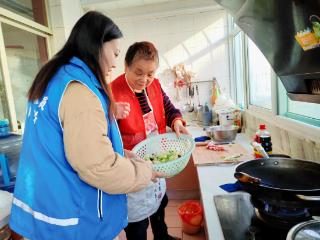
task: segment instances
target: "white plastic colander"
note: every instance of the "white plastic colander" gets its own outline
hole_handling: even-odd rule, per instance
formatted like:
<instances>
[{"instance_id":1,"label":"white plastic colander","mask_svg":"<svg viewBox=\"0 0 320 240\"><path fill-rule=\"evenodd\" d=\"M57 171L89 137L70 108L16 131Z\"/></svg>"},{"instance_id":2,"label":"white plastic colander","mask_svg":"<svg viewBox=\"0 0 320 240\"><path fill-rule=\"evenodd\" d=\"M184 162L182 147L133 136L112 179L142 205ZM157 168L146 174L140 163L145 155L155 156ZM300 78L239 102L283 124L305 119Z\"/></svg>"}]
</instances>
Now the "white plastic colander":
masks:
<instances>
[{"instance_id":1,"label":"white plastic colander","mask_svg":"<svg viewBox=\"0 0 320 240\"><path fill-rule=\"evenodd\" d=\"M143 158L147 155L155 154L159 154L170 150L174 150L182 156L180 158L167 162L163 163L159 163L153 164L153 169L157 171L165 173L167 178L176 175L182 171L186 166L195 147L195 143L192 137L188 135L183 134L178 138L175 133L165 133L167 134L162 134L151 137L146 139L135 146L132 150L135 153L141 158Z\"/></svg>"}]
</instances>

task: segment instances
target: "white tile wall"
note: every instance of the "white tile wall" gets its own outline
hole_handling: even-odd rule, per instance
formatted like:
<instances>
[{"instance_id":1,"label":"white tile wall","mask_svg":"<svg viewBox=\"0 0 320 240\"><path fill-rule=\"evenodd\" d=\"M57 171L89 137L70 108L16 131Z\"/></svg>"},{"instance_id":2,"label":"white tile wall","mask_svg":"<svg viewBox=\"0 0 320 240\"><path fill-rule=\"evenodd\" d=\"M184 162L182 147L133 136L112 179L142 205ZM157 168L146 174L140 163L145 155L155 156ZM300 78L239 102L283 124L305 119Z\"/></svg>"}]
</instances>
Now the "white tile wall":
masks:
<instances>
[{"instance_id":1,"label":"white tile wall","mask_svg":"<svg viewBox=\"0 0 320 240\"><path fill-rule=\"evenodd\" d=\"M50 7L50 14L52 17L53 18L51 24L53 29L54 28L63 28L64 26L63 14L62 13L61 5L54 5Z\"/></svg>"},{"instance_id":2,"label":"white tile wall","mask_svg":"<svg viewBox=\"0 0 320 240\"><path fill-rule=\"evenodd\" d=\"M162 86L176 106L181 108L186 102L186 89L181 89L180 94L183 100L177 101L175 98L177 90L173 88L174 74L169 70L176 64L183 63L196 74L194 81L206 81L216 77L223 91L228 95L230 94L230 82L229 71L227 29L227 16L225 10L204 10L206 11L181 14L174 14L164 17L138 17L112 19L118 24L124 35L124 39L121 46L122 52L118 60L118 67L115 71L114 75L115 77L123 72L124 67L124 56L126 51L129 46L136 41L150 41L154 43L159 50L160 60L160 65L157 74L162 83ZM79 0L60 1L58 0L49 0L50 13L52 21L53 35L53 53L59 50L65 42L74 24L82 14L82 10L80 6ZM199 83L200 101L202 105L209 100L212 83ZM194 101L196 105L200 104L195 96Z\"/></svg>"},{"instance_id":3,"label":"white tile wall","mask_svg":"<svg viewBox=\"0 0 320 240\"><path fill-rule=\"evenodd\" d=\"M61 0L48 0L48 4L50 7L53 6L61 5Z\"/></svg>"},{"instance_id":4,"label":"white tile wall","mask_svg":"<svg viewBox=\"0 0 320 240\"><path fill-rule=\"evenodd\" d=\"M296 129L291 129L290 125L285 127L283 126L278 126L274 118L267 120L257 114L250 113L246 111L243 118L244 118L245 126L244 128L246 133L249 137L251 139L254 135L260 123L266 124L268 131L270 131L272 139L272 143L273 153L280 153L289 155L293 158L297 158L309 160L314 161L320 163L320 136L316 139L311 139L309 134L304 133L304 130L301 131L301 133L297 132ZM305 129L304 127L301 128Z\"/></svg>"},{"instance_id":5,"label":"white tile wall","mask_svg":"<svg viewBox=\"0 0 320 240\"><path fill-rule=\"evenodd\" d=\"M227 28L227 16L225 10L206 10L208 11L175 15L167 17L150 17L142 18L140 16L123 19L112 19L118 24L124 35L124 39L121 47L122 51L118 61L118 67L114 73L115 77L123 72L123 65L125 53L128 47L136 41L149 41L153 42L159 51L160 57L160 66L157 73L157 77L159 77L163 87L172 100L178 107L182 107L186 102L185 94L187 89L179 90L184 99L178 102L175 98L177 90L173 88L174 75L168 70L178 63L185 63L187 67L196 73L195 81L206 81L216 77L220 84L222 89L229 95L230 83L228 53ZM209 101L212 83L199 83L200 97L200 103L203 104ZM198 104L197 100L194 104Z\"/></svg>"},{"instance_id":6,"label":"white tile wall","mask_svg":"<svg viewBox=\"0 0 320 240\"><path fill-rule=\"evenodd\" d=\"M69 1L64 0L63 2L62 0L62 10L64 22L65 30L66 37L68 37L74 25L83 14L83 10L81 6L81 4L79 0L67 0Z\"/></svg>"},{"instance_id":7,"label":"white tile wall","mask_svg":"<svg viewBox=\"0 0 320 240\"><path fill-rule=\"evenodd\" d=\"M61 49L61 48L65 43L69 35L71 30L78 19L82 16L83 12L81 5L79 0L67 0L69 1L63 0L64 1L58 0L49 0L48 3L49 12L51 27L53 32L52 41L52 53L54 54Z\"/></svg>"},{"instance_id":8,"label":"white tile wall","mask_svg":"<svg viewBox=\"0 0 320 240\"><path fill-rule=\"evenodd\" d=\"M65 30L64 27L56 27L52 29L53 33L52 39L51 44L52 42L52 53L53 55L62 48L63 45L65 44L66 40Z\"/></svg>"}]
</instances>

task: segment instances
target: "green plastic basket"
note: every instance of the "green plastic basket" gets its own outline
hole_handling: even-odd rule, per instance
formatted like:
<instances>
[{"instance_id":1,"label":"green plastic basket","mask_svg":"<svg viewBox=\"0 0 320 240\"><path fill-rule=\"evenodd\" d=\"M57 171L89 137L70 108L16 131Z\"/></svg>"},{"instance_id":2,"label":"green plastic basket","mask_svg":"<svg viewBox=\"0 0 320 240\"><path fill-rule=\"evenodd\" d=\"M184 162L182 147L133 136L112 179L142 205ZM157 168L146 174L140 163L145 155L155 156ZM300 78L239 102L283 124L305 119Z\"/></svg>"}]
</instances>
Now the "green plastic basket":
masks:
<instances>
[{"instance_id":1,"label":"green plastic basket","mask_svg":"<svg viewBox=\"0 0 320 240\"><path fill-rule=\"evenodd\" d=\"M186 166L195 147L195 143L192 137L188 135L182 135L178 138L175 133L165 133L167 134L162 134L151 137L141 142L135 146L132 150L135 153L141 158L144 158L146 155L157 154L169 151L170 150L174 150L180 153L181 157L171 161L163 163L159 163L153 164L153 170L165 173L167 178L174 176L181 172Z\"/></svg>"}]
</instances>

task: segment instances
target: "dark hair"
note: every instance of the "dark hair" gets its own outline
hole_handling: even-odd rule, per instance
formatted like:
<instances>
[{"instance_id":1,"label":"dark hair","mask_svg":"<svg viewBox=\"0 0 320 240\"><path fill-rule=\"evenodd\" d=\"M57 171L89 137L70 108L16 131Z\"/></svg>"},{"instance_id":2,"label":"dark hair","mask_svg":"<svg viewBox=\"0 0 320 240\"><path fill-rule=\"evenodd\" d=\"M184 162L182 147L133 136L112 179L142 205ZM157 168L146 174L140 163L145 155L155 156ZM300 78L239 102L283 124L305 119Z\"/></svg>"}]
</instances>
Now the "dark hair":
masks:
<instances>
[{"instance_id":1,"label":"dark hair","mask_svg":"<svg viewBox=\"0 0 320 240\"><path fill-rule=\"evenodd\" d=\"M42 67L36 76L28 92L28 99L32 101L40 98L44 93L49 82L56 72L62 65L67 64L74 55L84 61L95 75L101 84L104 90L112 103L112 96L108 85L106 84L104 75L99 64L99 59L104 41L105 42L120 38L123 36L119 28L111 19L100 13L95 11L89 11L79 19L73 28L67 41L62 49L49 61Z\"/></svg>"},{"instance_id":2,"label":"dark hair","mask_svg":"<svg viewBox=\"0 0 320 240\"><path fill-rule=\"evenodd\" d=\"M132 65L133 61L139 59L152 60L157 61L158 64L159 62L158 51L155 47L151 42L143 41L141 42L136 42L129 47L126 53L125 60L126 65L129 67Z\"/></svg>"}]
</instances>

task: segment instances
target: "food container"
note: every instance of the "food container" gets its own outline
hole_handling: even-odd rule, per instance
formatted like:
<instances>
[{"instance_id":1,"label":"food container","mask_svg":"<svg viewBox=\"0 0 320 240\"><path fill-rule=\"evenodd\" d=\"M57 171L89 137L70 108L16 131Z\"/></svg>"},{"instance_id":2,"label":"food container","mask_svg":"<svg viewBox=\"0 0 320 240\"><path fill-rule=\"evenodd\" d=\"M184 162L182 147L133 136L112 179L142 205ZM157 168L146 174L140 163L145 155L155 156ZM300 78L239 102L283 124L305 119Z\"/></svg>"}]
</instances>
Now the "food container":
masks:
<instances>
[{"instance_id":1,"label":"food container","mask_svg":"<svg viewBox=\"0 0 320 240\"><path fill-rule=\"evenodd\" d=\"M233 125L235 117L233 113L233 111L230 107L230 109L225 109L217 111L219 120L219 124L223 126L229 126Z\"/></svg>"},{"instance_id":2,"label":"food container","mask_svg":"<svg viewBox=\"0 0 320 240\"><path fill-rule=\"evenodd\" d=\"M10 135L9 121L7 119L3 119L1 120L0 121L0 137L5 137Z\"/></svg>"},{"instance_id":3,"label":"food container","mask_svg":"<svg viewBox=\"0 0 320 240\"><path fill-rule=\"evenodd\" d=\"M233 126L213 126L205 128L205 129L207 136L218 142L231 142L235 140L237 134L238 128L238 126L237 126L231 125Z\"/></svg>"},{"instance_id":4,"label":"food container","mask_svg":"<svg viewBox=\"0 0 320 240\"><path fill-rule=\"evenodd\" d=\"M240 128L241 128L241 110L237 108L227 108L229 109L225 109L217 110L216 112L218 115L219 125L226 126L236 125L237 126Z\"/></svg>"},{"instance_id":5,"label":"food container","mask_svg":"<svg viewBox=\"0 0 320 240\"><path fill-rule=\"evenodd\" d=\"M296 225L292 228L290 230L287 235L287 236L286 240L320 240L320 221L318 220L311 220L309 221L303 222Z\"/></svg>"}]
</instances>

